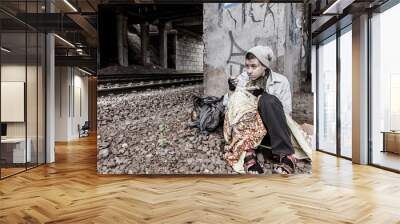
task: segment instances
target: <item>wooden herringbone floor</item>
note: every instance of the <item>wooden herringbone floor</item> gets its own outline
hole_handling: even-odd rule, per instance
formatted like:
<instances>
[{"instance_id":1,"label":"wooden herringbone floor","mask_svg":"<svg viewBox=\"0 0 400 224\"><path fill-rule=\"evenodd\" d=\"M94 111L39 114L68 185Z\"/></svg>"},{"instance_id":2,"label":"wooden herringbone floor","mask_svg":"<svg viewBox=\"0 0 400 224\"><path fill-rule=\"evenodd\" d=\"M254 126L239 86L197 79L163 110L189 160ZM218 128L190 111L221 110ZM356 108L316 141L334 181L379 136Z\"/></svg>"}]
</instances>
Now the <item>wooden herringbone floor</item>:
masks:
<instances>
[{"instance_id":1,"label":"wooden herringbone floor","mask_svg":"<svg viewBox=\"0 0 400 224\"><path fill-rule=\"evenodd\" d=\"M40 167L7 179L0 181L0 223L153 223L374 223L400 223L400 175L368 166L352 165L350 161L340 159L321 153L315 153L312 175L301 175L285 178L280 176L258 177L165 177L100 176L96 174L96 149L95 136L67 144L57 144L56 163Z\"/></svg>"}]
</instances>

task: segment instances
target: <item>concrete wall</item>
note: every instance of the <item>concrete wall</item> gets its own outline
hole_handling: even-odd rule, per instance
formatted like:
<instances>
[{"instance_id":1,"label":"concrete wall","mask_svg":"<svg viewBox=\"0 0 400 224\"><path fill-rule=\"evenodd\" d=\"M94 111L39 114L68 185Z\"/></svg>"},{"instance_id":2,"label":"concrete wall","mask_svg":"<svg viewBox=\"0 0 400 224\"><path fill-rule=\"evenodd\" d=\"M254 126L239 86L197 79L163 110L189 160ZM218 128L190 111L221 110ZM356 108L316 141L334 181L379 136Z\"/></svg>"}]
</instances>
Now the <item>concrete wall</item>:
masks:
<instances>
[{"instance_id":1,"label":"concrete wall","mask_svg":"<svg viewBox=\"0 0 400 224\"><path fill-rule=\"evenodd\" d=\"M305 71L306 60L305 45L307 39L303 32L303 15L304 11L303 4L269 3L236 3L232 4L214 3L204 4L204 13L203 28L204 32L203 39L205 47L204 55L205 89L205 95L211 95L220 96L226 93L228 89L227 82L229 76L239 74L243 71L244 63L244 56L247 49L257 45L267 45L271 47L275 53L276 59L272 65L272 69L286 76L291 84L291 88L293 96L293 117L300 123L305 122L312 123L313 119L313 97L311 91L311 83L304 82L306 78Z\"/></svg>"},{"instance_id":2,"label":"concrete wall","mask_svg":"<svg viewBox=\"0 0 400 224\"><path fill-rule=\"evenodd\" d=\"M203 72L203 54L204 46L201 37L196 37L185 34L178 34L176 46L176 70L194 71L199 72Z\"/></svg>"}]
</instances>

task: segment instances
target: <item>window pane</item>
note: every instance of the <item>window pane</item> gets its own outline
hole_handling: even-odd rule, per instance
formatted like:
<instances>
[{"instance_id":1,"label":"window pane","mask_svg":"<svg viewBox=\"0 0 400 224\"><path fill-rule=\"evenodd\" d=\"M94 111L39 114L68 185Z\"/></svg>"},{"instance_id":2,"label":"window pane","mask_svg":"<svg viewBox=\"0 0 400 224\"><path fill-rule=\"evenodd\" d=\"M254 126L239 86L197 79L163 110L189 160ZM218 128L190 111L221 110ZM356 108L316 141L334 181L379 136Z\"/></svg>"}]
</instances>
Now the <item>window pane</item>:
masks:
<instances>
[{"instance_id":1,"label":"window pane","mask_svg":"<svg viewBox=\"0 0 400 224\"><path fill-rule=\"evenodd\" d=\"M341 35L340 40L340 70L341 68L340 77L340 110L341 132L341 155L347 157L352 158L352 34L351 30Z\"/></svg>"},{"instance_id":2,"label":"window pane","mask_svg":"<svg viewBox=\"0 0 400 224\"><path fill-rule=\"evenodd\" d=\"M333 40L319 46L318 51L318 113L318 145L320 150L322 150L333 153L336 153L336 41L334 37Z\"/></svg>"}]
</instances>

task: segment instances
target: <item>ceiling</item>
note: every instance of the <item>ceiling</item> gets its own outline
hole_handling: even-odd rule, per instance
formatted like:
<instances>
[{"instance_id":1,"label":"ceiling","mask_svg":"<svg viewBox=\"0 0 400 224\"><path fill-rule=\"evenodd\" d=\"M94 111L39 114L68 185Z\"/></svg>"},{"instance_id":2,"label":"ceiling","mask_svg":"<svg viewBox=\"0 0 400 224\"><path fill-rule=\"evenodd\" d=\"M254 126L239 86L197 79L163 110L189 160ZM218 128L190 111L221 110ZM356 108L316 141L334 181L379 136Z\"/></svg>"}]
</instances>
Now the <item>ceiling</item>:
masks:
<instances>
[{"instance_id":1,"label":"ceiling","mask_svg":"<svg viewBox=\"0 0 400 224\"><path fill-rule=\"evenodd\" d=\"M96 69L97 27L97 15L100 5L105 3L113 5L119 11L125 13L128 17L128 24L137 24L145 20L155 24L162 22L169 22L174 29L179 30L197 35L201 35L203 31L202 24L202 5L190 7L184 4L175 5L171 4L131 4L140 2L151 3L160 3L162 0L49 0L46 7L46 0L29 1L7 0L0 0L0 29L7 34L2 37L3 46L14 49L10 54L21 55L25 54L25 42L24 35L25 31L32 32L53 32L57 34L63 39L77 46L71 50L71 46L60 39L56 37L56 54L62 56L81 57L75 49L81 49L84 53L85 58L90 57L90 63L94 63L91 68ZM339 21L348 16L357 16L358 13L373 9L386 2L388 0L341 0L348 3L338 5L339 14L323 14L327 9L340 0L304 0L305 3L311 6L311 25L313 37L322 36ZM35 48L34 44L28 41L28 56ZM193 0L173 0L178 3L185 3L202 2ZM277 0L274 2L304 2L299 0ZM234 0L225 2L237 2ZM68 60L67 57L61 60Z\"/></svg>"}]
</instances>

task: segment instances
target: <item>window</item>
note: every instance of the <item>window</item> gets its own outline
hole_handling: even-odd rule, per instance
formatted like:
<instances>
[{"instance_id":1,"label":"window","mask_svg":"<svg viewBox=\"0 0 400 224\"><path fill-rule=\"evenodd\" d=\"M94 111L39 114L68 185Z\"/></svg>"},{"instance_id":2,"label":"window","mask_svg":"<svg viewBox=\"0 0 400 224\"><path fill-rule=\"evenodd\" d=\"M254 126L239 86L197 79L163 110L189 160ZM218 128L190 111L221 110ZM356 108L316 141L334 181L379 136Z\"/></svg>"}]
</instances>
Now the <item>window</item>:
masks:
<instances>
[{"instance_id":1,"label":"window","mask_svg":"<svg viewBox=\"0 0 400 224\"><path fill-rule=\"evenodd\" d=\"M318 112L317 116L318 122L318 149L321 150L332 153L336 153L336 116L336 43L336 36L333 36L324 43L320 44L318 50L318 97Z\"/></svg>"},{"instance_id":2,"label":"window","mask_svg":"<svg viewBox=\"0 0 400 224\"><path fill-rule=\"evenodd\" d=\"M352 28L351 23L335 35L330 37L318 45L317 56L318 77L317 84L318 91L317 92L317 131L318 135L317 142L318 150L334 154L341 157L352 158Z\"/></svg>"},{"instance_id":3,"label":"window","mask_svg":"<svg viewBox=\"0 0 400 224\"><path fill-rule=\"evenodd\" d=\"M352 158L352 38L351 25L342 31L340 38L340 154L345 157Z\"/></svg>"},{"instance_id":4,"label":"window","mask_svg":"<svg viewBox=\"0 0 400 224\"><path fill-rule=\"evenodd\" d=\"M371 108L370 112L372 149L371 160L373 164L397 170L400 170L400 102L399 98L400 94L400 64L398 59L400 50L400 31L396 28L400 19L400 3L381 13L374 14L371 20L371 96L370 100Z\"/></svg>"}]
</instances>

